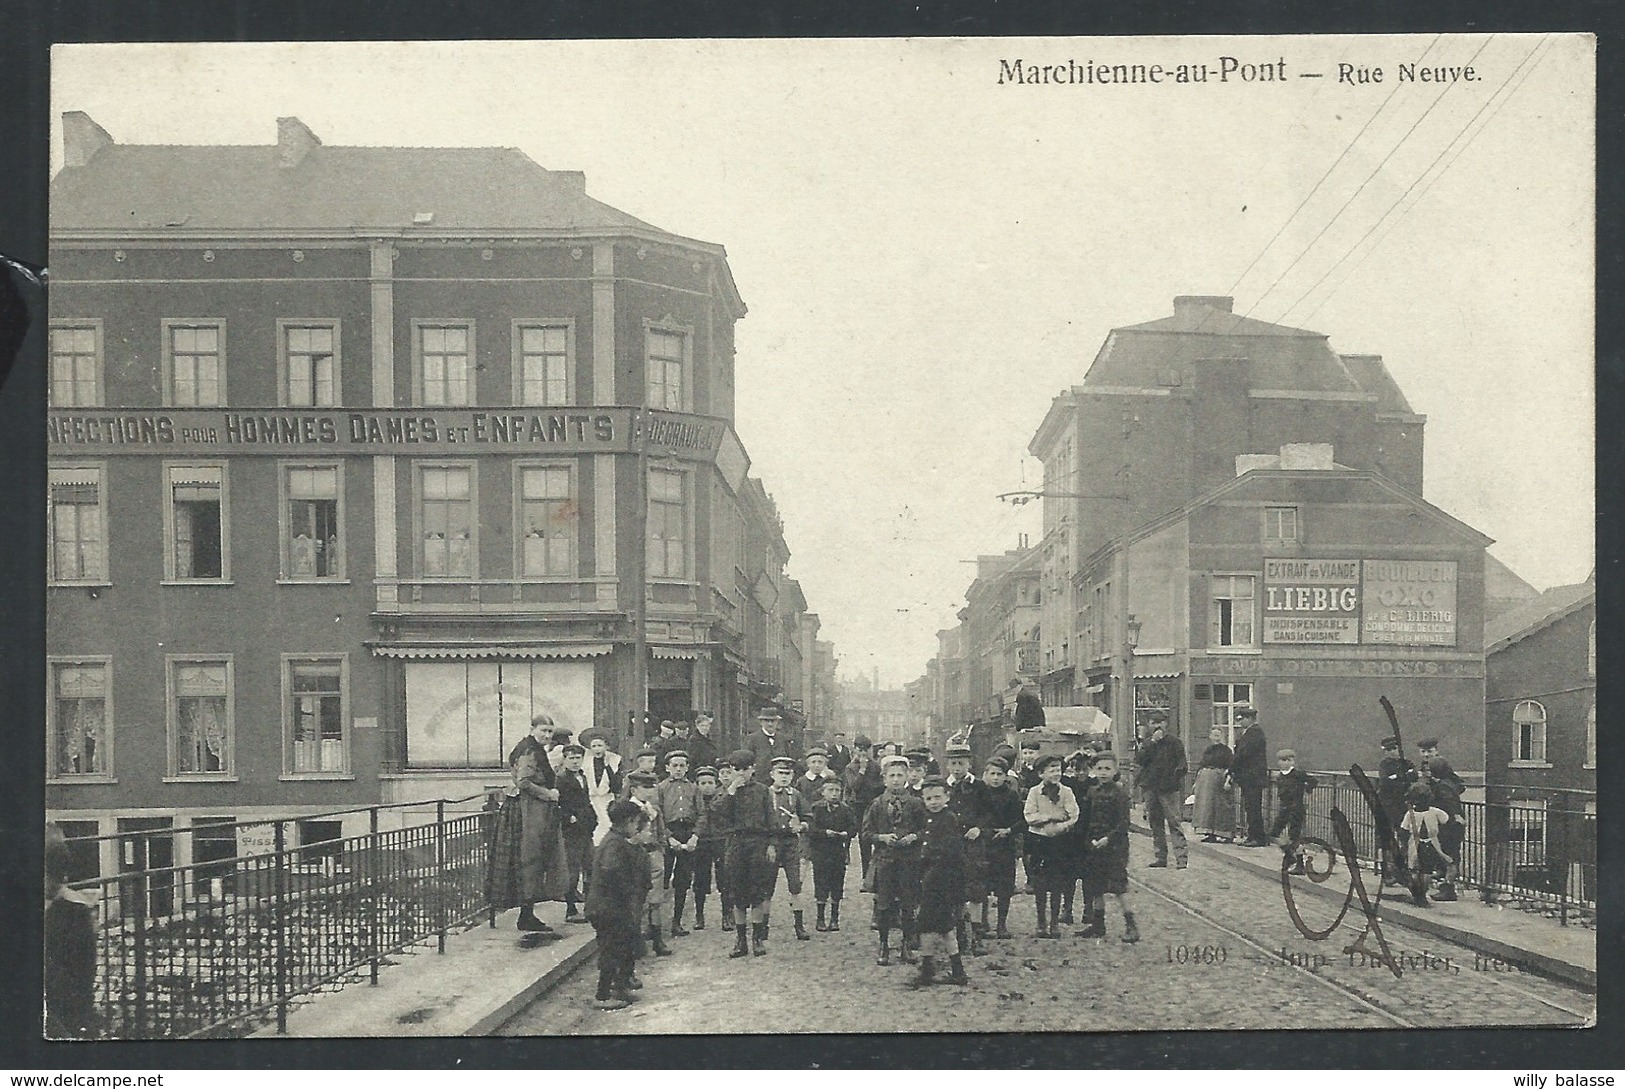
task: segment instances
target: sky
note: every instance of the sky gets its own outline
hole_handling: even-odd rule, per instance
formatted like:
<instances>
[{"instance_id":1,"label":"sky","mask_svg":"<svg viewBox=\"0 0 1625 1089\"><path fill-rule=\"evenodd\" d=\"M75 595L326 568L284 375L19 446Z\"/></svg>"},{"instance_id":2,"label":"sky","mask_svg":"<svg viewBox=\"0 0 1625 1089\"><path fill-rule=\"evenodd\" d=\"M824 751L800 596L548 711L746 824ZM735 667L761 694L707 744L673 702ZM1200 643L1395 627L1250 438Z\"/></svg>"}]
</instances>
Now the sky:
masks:
<instances>
[{"instance_id":1,"label":"sky","mask_svg":"<svg viewBox=\"0 0 1625 1089\"><path fill-rule=\"evenodd\" d=\"M1326 333L1337 352L1379 354L1426 425L1425 498L1495 539L1491 552L1539 589L1585 578L1594 565L1594 48L1579 35L1375 37L61 45L53 51L53 114L83 109L121 143L274 144L277 116L299 116L327 145L517 146L546 168L585 171L589 195L674 233L722 244L750 313L737 325L737 430L784 520L791 566L847 674L879 672L886 688L918 677L963 600L977 557L1039 538L1039 503L1013 507L998 494L1039 485L1041 471L1025 450L1055 395L1081 380L1110 329L1170 315L1175 294L1234 295L1236 312ZM1083 77L1101 65L1163 65L1163 83L1015 82L1005 61ZM1401 80L1401 64L1438 72L1447 82ZM1173 82L1177 66L1207 66L1207 82Z\"/></svg>"}]
</instances>

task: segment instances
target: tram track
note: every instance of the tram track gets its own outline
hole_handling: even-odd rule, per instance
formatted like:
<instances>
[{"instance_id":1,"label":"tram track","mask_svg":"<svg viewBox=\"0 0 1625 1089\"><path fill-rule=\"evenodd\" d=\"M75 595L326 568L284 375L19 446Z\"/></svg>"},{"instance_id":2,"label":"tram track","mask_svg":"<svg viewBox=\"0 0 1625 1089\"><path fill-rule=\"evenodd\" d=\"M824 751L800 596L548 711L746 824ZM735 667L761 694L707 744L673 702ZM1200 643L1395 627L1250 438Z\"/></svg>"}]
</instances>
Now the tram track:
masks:
<instances>
[{"instance_id":1,"label":"tram track","mask_svg":"<svg viewBox=\"0 0 1625 1089\"><path fill-rule=\"evenodd\" d=\"M1129 882L1138 889L1167 903L1184 913L1235 938L1264 956L1272 963L1280 964L1311 978L1318 984L1394 1023L1398 1027L1412 1028L1423 1027L1388 1006L1378 998L1336 979L1320 974L1313 966L1282 959L1270 946L1173 894L1132 875ZM1579 1010L1522 987L1496 974L1479 973L1477 977L1506 992L1540 1004L1574 1019L1576 1023L1589 1024L1595 1021L1595 1010ZM1424 944L1439 939L1419 928L1408 926L1402 919L1382 919L1383 932L1391 937L1397 932ZM1347 933L1351 941L1365 929L1344 919L1333 933ZM1468 946L1450 943L1470 954L1476 953ZM1573 987L1569 984L1557 984L1568 989Z\"/></svg>"}]
</instances>

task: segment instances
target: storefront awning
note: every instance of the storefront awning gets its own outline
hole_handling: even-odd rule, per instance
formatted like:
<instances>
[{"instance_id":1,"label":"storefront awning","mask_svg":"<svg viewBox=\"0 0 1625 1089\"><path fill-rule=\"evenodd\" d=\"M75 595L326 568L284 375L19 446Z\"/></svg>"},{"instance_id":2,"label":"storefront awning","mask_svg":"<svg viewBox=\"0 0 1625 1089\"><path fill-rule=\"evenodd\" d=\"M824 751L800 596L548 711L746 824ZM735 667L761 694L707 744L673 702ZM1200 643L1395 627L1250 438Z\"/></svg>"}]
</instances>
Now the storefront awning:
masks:
<instances>
[{"instance_id":1,"label":"storefront awning","mask_svg":"<svg viewBox=\"0 0 1625 1089\"><path fill-rule=\"evenodd\" d=\"M1179 672L1168 672L1164 671L1144 672L1136 670L1134 676L1134 681L1171 680L1177 679L1183 675Z\"/></svg>"},{"instance_id":2,"label":"storefront awning","mask_svg":"<svg viewBox=\"0 0 1625 1089\"><path fill-rule=\"evenodd\" d=\"M605 643L583 644L578 643L528 644L496 644L462 645L438 643L431 645L413 645L393 644L372 646L373 654L382 657L400 659L507 659L514 660L579 659L602 656L610 653L612 645Z\"/></svg>"},{"instance_id":3,"label":"storefront awning","mask_svg":"<svg viewBox=\"0 0 1625 1089\"><path fill-rule=\"evenodd\" d=\"M688 646L651 646L650 650L653 658L664 660L695 660L701 657L703 651L699 648Z\"/></svg>"}]
</instances>

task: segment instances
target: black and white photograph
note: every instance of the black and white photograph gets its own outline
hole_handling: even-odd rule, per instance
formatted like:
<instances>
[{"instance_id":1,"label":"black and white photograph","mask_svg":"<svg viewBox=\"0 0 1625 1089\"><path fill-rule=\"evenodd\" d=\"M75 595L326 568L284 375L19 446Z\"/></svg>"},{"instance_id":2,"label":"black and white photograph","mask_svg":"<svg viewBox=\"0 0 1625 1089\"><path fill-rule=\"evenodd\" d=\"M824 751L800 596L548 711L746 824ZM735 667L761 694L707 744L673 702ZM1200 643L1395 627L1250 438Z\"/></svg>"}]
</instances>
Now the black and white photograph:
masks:
<instances>
[{"instance_id":1,"label":"black and white photograph","mask_svg":"<svg viewBox=\"0 0 1625 1089\"><path fill-rule=\"evenodd\" d=\"M1597 1024L1596 39L1581 33L1395 35L299 42L64 44L51 49L45 684L45 739L44 1037L54 1040L258 1039L379 1038L1593 1028Z\"/></svg>"}]
</instances>

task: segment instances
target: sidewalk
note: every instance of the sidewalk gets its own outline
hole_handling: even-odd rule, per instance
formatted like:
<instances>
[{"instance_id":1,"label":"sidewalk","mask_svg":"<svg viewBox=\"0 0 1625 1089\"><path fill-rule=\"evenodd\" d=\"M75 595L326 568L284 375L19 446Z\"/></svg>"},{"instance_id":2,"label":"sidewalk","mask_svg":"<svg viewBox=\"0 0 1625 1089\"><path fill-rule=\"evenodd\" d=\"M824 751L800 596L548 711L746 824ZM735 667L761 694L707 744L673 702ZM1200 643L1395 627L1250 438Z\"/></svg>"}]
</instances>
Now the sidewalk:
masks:
<instances>
[{"instance_id":1,"label":"sidewalk","mask_svg":"<svg viewBox=\"0 0 1625 1089\"><path fill-rule=\"evenodd\" d=\"M539 996L554 987L597 950L591 926L563 923L563 904L537 904L537 915L565 936L562 940L535 945L523 940L515 928L517 909L498 916L495 930L484 923L447 936L445 954L436 953L433 942L394 956L380 968L378 985L356 982L306 1001L289 1012L286 1037L461 1036L488 1035ZM253 1033L257 1037L278 1038L274 1026Z\"/></svg>"},{"instance_id":2,"label":"sidewalk","mask_svg":"<svg viewBox=\"0 0 1625 1089\"><path fill-rule=\"evenodd\" d=\"M1596 990L1596 930L1576 924L1565 926L1542 915L1482 903L1477 890L1460 886L1458 902L1432 902L1428 908L1415 908L1404 890L1384 888L1379 918L1445 939L1536 973ZM1245 848L1233 845L1201 843L1186 826L1190 850L1278 882L1281 856L1277 848ZM1340 905L1348 887L1345 879L1336 875L1342 868L1339 861L1330 880L1318 885L1304 878L1293 878L1294 895L1309 894ZM1368 896L1375 899L1379 883L1367 867L1363 875ZM1132 831L1149 837L1149 829L1135 822Z\"/></svg>"}]
</instances>

